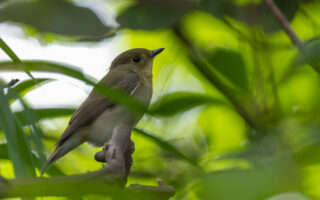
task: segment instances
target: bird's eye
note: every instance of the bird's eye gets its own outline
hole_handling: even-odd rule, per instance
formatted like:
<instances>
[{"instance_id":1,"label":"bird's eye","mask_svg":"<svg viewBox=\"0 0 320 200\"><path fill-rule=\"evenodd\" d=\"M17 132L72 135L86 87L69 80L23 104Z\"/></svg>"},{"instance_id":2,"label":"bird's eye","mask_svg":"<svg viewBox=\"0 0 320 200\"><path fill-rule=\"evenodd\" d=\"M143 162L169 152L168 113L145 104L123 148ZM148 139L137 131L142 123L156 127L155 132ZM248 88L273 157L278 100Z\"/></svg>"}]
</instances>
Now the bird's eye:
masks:
<instances>
[{"instance_id":1,"label":"bird's eye","mask_svg":"<svg viewBox=\"0 0 320 200\"><path fill-rule=\"evenodd\" d=\"M141 58L137 56L135 56L135 58L134 56L132 60L136 63L140 62Z\"/></svg>"}]
</instances>

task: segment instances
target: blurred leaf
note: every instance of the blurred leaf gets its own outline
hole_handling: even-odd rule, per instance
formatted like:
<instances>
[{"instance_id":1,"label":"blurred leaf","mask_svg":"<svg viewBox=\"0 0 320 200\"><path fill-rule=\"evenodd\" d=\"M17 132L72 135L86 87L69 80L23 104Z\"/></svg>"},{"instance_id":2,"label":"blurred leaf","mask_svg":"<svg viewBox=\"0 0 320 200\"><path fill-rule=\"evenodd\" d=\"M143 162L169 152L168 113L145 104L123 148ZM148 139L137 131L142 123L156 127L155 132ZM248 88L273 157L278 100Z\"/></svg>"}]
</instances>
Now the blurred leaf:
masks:
<instances>
[{"instance_id":1,"label":"blurred leaf","mask_svg":"<svg viewBox=\"0 0 320 200\"><path fill-rule=\"evenodd\" d=\"M214 16L218 18L221 18L225 16L229 16L235 18L235 16L239 10L239 7L236 6L232 0L203 0L201 4L201 8Z\"/></svg>"},{"instance_id":2,"label":"blurred leaf","mask_svg":"<svg viewBox=\"0 0 320 200\"><path fill-rule=\"evenodd\" d=\"M134 128L134 131L139 134L153 141L161 147L169 152L170 152L184 160L185 160L191 164L191 165L195 166L200 169L202 169L197 162L197 161L194 160L185 155L181 152L173 145L157 136L152 133L146 131L139 128Z\"/></svg>"},{"instance_id":3,"label":"blurred leaf","mask_svg":"<svg viewBox=\"0 0 320 200\"><path fill-rule=\"evenodd\" d=\"M245 91L249 90L248 89L248 83L245 65L242 57L240 53L230 50L222 48L218 48L220 49L215 49L215 50L207 59L210 64L220 73L231 83L235 86Z\"/></svg>"},{"instance_id":4,"label":"blurred leaf","mask_svg":"<svg viewBox=\"0 0 320 200\"><path fill-rule=\"evenodd\" d=\"M0 47L11 59L14 63L20 63L21 61L18 57L5 42L0 38ZM32 79L34 79L34 78L31 73L27 70L25 70L26 74ZM0 12L1 14L1 10L0 8Z\"/></svg>"},{"instance_id":5,"label":"blurred leaf","mask_svg":"<svg viewBox=\"0 0 320 200\"><path fill-rule=\"evenodd\" d=\"M26 136L22 128L18 123L11 111L9 107L7 98L5 96L2 87L0 90L0 129L4 132L7 142L7 147L10 159L13 164L16 177L20 177L35 176L34 163L31 153L31 149L27 140L26 141Z\"/></svg>"},{"instance_id":6,"label":"blurred leaf","mask_svg":"<svg viewBox=\"0 0 320 200\"><path fill-rule=\"evenodd\" d=\"M103 24L93 11L87 8L76 6L69 1L59 0L47 0L45 1L40 0L36 1L13 1L6 6L0 9L0 22L7 22L7 21L16 23L25 24L34 27L38 31L42 33L53 33L67 36L94 37L102 36L111 31L111 28Z\"/></svg>"},{"instance_id":7,"label":"blurred leaf","mask_svg":"<svg viewBox=\"0 0 320 200\"><path fill-rule=\"evenodd\" d=\"M20 61L20 60L16 55L4 41L0 38L0 46L1 48L12 60L13 61L16 63L19 63Z\"/></svg>"},{"instance_id":8,"label":"blurred leaf","mask_svg":"<svg viewBox=\"0 0 320 200\"><path fill-rule=\"evenodd\" d=\"M0 159L4 159L6 160L10 159L8 153L7 147L7 143L1 143L0 146ZM51 176L61 176L66 174L61 171L61 170L54 165L46 172L46 173L50 175ZM42 169L42 165L39 164L41 163L37 161L38 159L38 157L33 153L32 152L32 156L35 161L36 161L37 167L40 171Z\"/></svg>"},{"instance_id":9,"label":"blurred leaf","mask_svg":"<svg viewBox=\"0 0 320 200\"><path fill-rule=\"evenodd\" d=\"M274 18L266 6L262 2L262 1L258 4L252 1L244 3L241 5L236 5L235 1L229 0L204 0L201 4L201 9L209 13L218 18L230 17L234 19L245 23L251 25L260 25L268 32L273 32L281 30L281 28L279 24ZM298 0L274 0L275 3L279 8L289 22L293 19L298 9Z\"/></svg>"},{"instance_id":10,"label":"blurred leaf","mask_svg":"<svg viewBox=\"0 0 320 200\"><path fill-rule=\"evenodd\" d=\"M84 74L76 68L52 62L40 61L23 61L22 63L0 62L0 71L22 71L26 70L31 71L50 72L57 73L69 76L77 79L83 81L88 84L93 85L98 92L106 96L113 101L125 106L131 110L136 112L140 112L144 113L147 109L146 107L137 101L137 100L121 91L115 89L109 88L101 84L96 84L97 80Z\"/></svg>"},{"instance_id":11,"label":"blurred leaf","mask_svg":"<svg viewBox=\"0 0 320 200\"><path fill-rule=\"evenodd\" d=\"M269 160L266 161L264 166L256 166L252 169L246 170L230 170L208 174L201 183L200 189L198 192L200 200L209 200L213 199L220 200L232 200L236 198L238 200L247 200L266 199L266 198L279 193L296 191L298 192L302 190L302 186L299 174L299 170L289 158L282 157Z\"/></svg>"},{"instance_id":12,"label":"blurred leaf","mask_svg":"<svg viewBox=\"0 0 320 200\"><path fill-rule=\"evenodd\" d=\"M75 111L75 109L73 108L41 108L37 109L31 109L31 110L35 115L37 119L37 120L41 120L51 118L66 116L68 116L72 115ZM15 112L15 114L20 121L21 121L24 126L27 125L29 125L30 122L24 119L23 116L23 112L21 111L17 112Z\"/></svg>"},{"instance_id":13,"label":"blurred leaf","mask_svg":"<svg viewBox=\"0 0 320 200\"><path fill-rule=\"evenodd\" d=\"M304 65L305 64L316 65L320 65L320 40L319 38L315 38L306 44L305 47L304 51L302 53L298 53L295 60L293 65L296 66Z\"/></svg>"},{"instance_id":14,"label":"blurred leaf","mask_svg":"<svg viewBox=\"0 0 320 200\"><path fill-rule=\"evenodd\" d=\"M139 3L134 5L130 7L120 14L117 18L118 23L123 27L134 29L140 29L149 30L173 27L186 13L191 5L189 1L183 0L178 1L153 1L147 2L149 1Z\"/></svg>"},{"instance_id":15,"label":"blurred leaf","mask_svg":"<svg viewBox=\"0 0 320 200\"><path fill-rule=\"evenodd\" d=\"M226 104L226 103L218 99L211 97L210 96L201 94L189 92L175 92L164 96L159 99L151 106L150 111L152 113L156 115L168 116L173 115L180 112L183 112L198 106L210 104Z\"/></svg>"},{"instance_id":16,"label":"blurred leaf","mask_svg":"<svg viewBox=\"0 0 320 200\"><path fill-rule=\"evenodd\" d=\"M302 194L297 192L289 192L285 193L282 193L271 197L266 200L310 200L310 198L305 195Z\"/></svg>"},{"instance_id":17,"label":"blurred leaf","mask_svg":"<svg viewBox=\"0 0 320 200\"><path fill-rule=\"evenodd\" d=\"M3 142L4 143L0 143L0 159L9 159L8 151L7 146L7 144Z\"/></svg>"},{"instance_id":18,"label":"blurred leaf","mask_svg":"<svg viewBox=\"0 0 320 200\"><path fill-rule=\"evenodd\" d=\"M26 80L19 83L15 86L13 87L15 91L15 92L19 94L19 96L23 96L30 91L39 87L48 82L53 81L53 79L41 78L33 80ZM9 90L7 94L6 95L9 101L12 102L17 99L15 98L18 97L14 95L12 90Z\"/></svg>"}]
</instances>

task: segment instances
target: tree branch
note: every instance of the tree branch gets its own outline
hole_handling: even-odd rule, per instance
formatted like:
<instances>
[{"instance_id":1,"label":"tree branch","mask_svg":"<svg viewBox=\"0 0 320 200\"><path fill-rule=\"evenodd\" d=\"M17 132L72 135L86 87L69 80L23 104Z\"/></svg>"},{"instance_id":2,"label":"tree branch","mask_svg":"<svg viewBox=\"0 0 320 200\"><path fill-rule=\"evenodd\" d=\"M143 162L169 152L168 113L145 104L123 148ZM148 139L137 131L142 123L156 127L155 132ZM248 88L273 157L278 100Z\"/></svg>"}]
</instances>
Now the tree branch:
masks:
<instances>
[{"instance_id":1,"label":"tree branch","mask_svg":"<svg viewBox=\"0 0 320 200\"><path fill-rule=\"evenodd\" d=\"M303 50L304 46L302 42L295 33L290 26L289 22L287 21L285 17L277 6L274 2L273 0L263 0L264 3L278 22L283 29L287 34L291 40L293 44L294 44L301 50Z\"/></svg>"},{"instance_id":2,"label":"tree branch","mask_svg":"<svg viewBox=\"0 0 320 200\"><path fill-rule=\"evenodd\" d=\"M89 194L95 194L106 195L118 199L157 199L161 200L168 199L174 195L175 191L173 187L164 185L154 186L148 186L135 184L123 189L113 182L103 178L103 176L108 170L103 169L96 172L90 172L86 174L80 175L66 176L46 178L29 178L0 181L0 198L25 197L54 196L81 196Z\"/></svg>"},{"instance_id":3,"label":"tree branch","mask_svg":"<svg viewBox=\"0 0 320 200\"><path fill-rule=\"evenodd\" d=\"M271 13L275 18L283 29L287 34L294 45L296 45L301 53L304 54L304 45L297 35L290 26L289 22L287 20L280 10L274 2L273 0L263 0L264 3ZM314 64L310 64L316 72L320 75L320 67Z\"/></svg>"}]
</instances>

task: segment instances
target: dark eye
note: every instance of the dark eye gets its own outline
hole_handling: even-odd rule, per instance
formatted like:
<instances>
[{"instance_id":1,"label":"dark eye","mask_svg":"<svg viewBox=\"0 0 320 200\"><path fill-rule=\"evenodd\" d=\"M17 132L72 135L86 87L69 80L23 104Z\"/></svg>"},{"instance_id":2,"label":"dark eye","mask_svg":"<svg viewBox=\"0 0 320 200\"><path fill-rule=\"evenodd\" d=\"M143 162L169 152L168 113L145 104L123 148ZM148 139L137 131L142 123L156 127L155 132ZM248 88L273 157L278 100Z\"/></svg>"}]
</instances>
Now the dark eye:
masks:
<instances>
[{"instance_id":1,"label":"dark eye","mask_svg":"<svg viewBox=\"0 0 320 200\"><path fill-rule=\"evenodd\" d=\"M134 56L132 60L136 63L140 62L141 58L137 56L135 56L135 58Z\"/></svg>"}]
</instances>

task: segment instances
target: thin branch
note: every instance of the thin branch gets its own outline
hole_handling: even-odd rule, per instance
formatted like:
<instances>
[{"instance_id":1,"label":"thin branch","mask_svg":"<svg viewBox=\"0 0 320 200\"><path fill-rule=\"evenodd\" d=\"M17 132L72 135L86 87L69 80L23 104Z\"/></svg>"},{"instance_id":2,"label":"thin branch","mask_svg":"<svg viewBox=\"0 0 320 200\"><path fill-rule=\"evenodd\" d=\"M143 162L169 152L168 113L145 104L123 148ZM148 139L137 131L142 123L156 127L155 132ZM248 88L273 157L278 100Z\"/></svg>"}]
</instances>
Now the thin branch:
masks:
<instances>
[{"instance_id":1,"label":"thin branch","mask_svg":"<svg viewBox=\"0 0 320 200\"><path fill-rule=\"evenodd\" d=\"M283 29L287 34L291 40L293 44L295 44L299 49L301 52L304 48L304 46L302 42L290 26L289 22L287 21L285 17L277 6L274 2L273 0L263 0L264 3L278 22Z\"/></svg>"},{"instance_id":2,"label":"thin branch","mask_svg":"<svg viewBox=\"0 0 320 200\"><path fill-rule=\"evenodd\" d=\"M168 199L174 195L175 191L173 187L164 185L154 186L150 186L135 184L123 189L113 182L101 177L105 172L101 171L95 172L91 172L86 174L80 175L67 176L47 178L29 178L9 180L5 182L0 181L0 198L25 197L54 196L81 196L89 194L96 194L105 195L119 199L157 199L161 200Z\"/></svg>"},{"instance_id":3,"label":"thin branch","mask_svg":"<svg viewBox=\"0 0 320 200\"><path fill-rule=\"evenodd\" d=\"M301 53L304 54L304 45L303 43L292 29L289 23L284 16L281 11L274 2L273 0L263 0L264 3L271 13L275 18L283 29L287 34L291 40L294 45L296 45ZM314 64L310 64L315 71L320 75L320 68L318 65Z\"/></svg>"}]
</instances>

